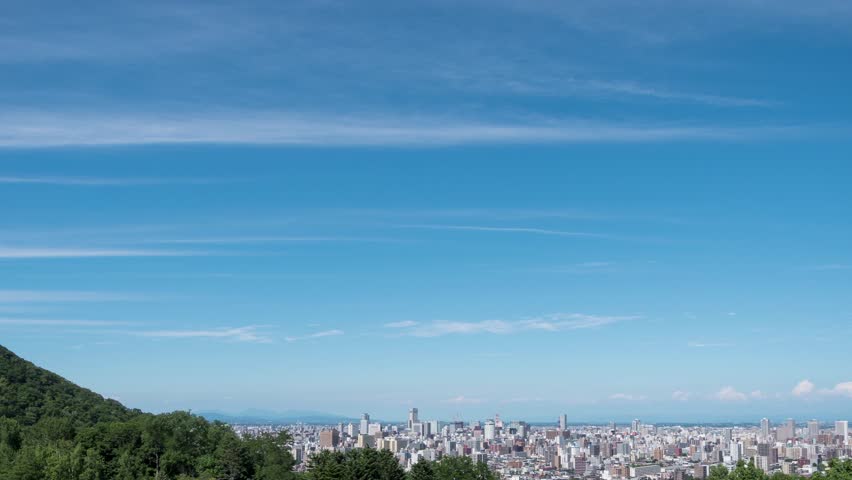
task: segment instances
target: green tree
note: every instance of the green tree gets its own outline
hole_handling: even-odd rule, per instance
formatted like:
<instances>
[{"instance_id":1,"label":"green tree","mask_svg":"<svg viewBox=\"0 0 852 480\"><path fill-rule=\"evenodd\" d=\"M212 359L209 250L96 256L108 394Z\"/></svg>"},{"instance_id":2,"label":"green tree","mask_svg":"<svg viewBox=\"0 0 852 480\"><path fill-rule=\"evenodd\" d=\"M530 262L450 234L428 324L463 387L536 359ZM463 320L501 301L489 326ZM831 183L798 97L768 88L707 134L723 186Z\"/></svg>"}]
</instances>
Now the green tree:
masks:
<instances>
[{"instance_id":1,"label":"green tree","mask_svg":"<svg viewBox=\"0 0 852 480\"><path fill-rule=\"evenodd\" d=\"M307 476L309 480L347 480L351 478L347 473L347 469L344 465L344 454L337 452L323 451L309 458Z\"/></svg>"},{"instance_id":2,"label":"green tree","mask_svg":"<svg viewBox=\"0 0 852 480\"><path fill-rule=\"evenodd\" d=\"M737 464L733 471L728 474L729 480L766 480L767 476L764 472L756 467L753 460L747 464L741 460Z\"/></svg>"},{"instance_id":3,"label":"green tree","mask_svg":"<svg viewBox=\"0 0 852 480\"><path fill-rule=\"evenodd\" d=\"M728 480L729 472L727 468L723 465L716 465L711 467L707 480Z\"/></svg>"},{"instance_id":4,"label":"green tree","mask_svg":"<svg viewBox=\"0 0 852 480\"><path fill-rule=\"evenodd\" d=\"M263 434L257 437L248 439L245 442L253 463L256 480L285 480L294 478L293 468L295 463L289 449L292 438L285 430L277 434Z\"/></svg>"},{"instance_id":5,"label":"green tree","mask_svg":"<svg viewBox=\"0 0 852 480\"><path fill-rule=\"evenodd\" d=\"M421 460L412 466L408 476L409 480L435 480L435 474L432 462L424 460Z\"/></svg>"},{"instance_id":6,"label":"green tree","mask_svg":"<svg viewBox=\"0 0 852 480\"><path fill-rule=\"evenodd\" d=\"M487 467L485 463L475 463L468 457L445 457L434 465L435 476L436 480L499 480L498 475Z\"/></svg>"}]
</instances>

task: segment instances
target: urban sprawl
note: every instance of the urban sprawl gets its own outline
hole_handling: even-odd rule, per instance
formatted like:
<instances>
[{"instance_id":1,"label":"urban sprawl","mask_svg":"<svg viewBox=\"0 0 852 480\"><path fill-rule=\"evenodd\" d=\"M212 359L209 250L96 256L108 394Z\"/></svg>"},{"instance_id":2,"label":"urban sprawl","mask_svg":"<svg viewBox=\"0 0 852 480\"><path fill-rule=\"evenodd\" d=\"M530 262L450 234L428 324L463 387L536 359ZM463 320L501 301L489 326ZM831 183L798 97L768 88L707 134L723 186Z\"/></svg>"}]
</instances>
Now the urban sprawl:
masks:
<instances>
[{"instance_id":1,"label":"urban sprawl","mask_svg":"<svg viewBox=\"0 0 852 480\"><path fill-rule=\"evenodd\" d=\"M305 469L312 455L325 450L345 451L360 448L384 449L393 452L406 470L421 460L439 461L443 456L467 456L476 462L484 462L508 480L581 478L607 480L641 478L650 478L662 480L705 479L714 465L723 465L732 470L739 461L752 462L766 473L780 472L808 476L817 471L823 463L834 458L848 458L852 453L847 420L827 424L812 420L800 425L790 418L777 426L765 418L754 426L656 426L635 420L629 425L569 425L564 414L552 425L531 425L522 421L505 422L498 417L475 423L422 421L416 408L411 408L406 424L385 424L371 421L369 414L363 414L360 422L332 425L233 425L234 430L242 436L286 430L293 436L292 453L301 471Z\"/></svg>"}]
</instances>

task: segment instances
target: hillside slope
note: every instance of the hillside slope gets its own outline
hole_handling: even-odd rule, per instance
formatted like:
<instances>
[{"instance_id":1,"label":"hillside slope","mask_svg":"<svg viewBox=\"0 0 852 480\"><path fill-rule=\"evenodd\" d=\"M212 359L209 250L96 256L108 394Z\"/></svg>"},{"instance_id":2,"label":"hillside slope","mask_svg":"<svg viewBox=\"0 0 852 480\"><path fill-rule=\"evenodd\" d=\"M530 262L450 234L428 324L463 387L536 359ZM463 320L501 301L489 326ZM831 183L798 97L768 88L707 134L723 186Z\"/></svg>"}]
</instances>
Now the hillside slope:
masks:
<instances>
[{"instance_id":1,"label":"hillside slope","mask_svg":"<svg viewBox=\"0 0 852 480\"><path fill-rule=\"evenodd\" d=\"M70 419L76 424L87 425L103 422L128 420L140 412L128 409L117 401L106 399L98 394L74 384L56 374L41 368L19 357L4 347L0 345L0 416L13 419L23 426L32 425L44 417L56 417Z\"/></svg>"}]
</instances>

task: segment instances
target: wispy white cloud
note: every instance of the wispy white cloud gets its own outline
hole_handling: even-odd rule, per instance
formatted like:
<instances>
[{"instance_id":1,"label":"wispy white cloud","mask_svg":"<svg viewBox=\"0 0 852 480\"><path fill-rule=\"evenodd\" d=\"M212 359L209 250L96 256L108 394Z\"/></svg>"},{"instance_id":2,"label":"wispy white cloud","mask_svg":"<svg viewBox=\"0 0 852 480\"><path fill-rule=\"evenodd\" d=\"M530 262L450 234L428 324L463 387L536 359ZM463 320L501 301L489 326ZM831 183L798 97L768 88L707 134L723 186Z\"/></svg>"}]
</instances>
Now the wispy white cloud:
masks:
<instances>
[{"instance_id":1,"label":"wispy white cloud","mask_svg":"<svg viewBox=\"0 0 852 480\"><path fill-rule=\"evenodd\" d=\"M111 326L128 325L131 324L127 322L115 321L89 320L63 319L44 319L22 318L14 317L10 318L0 317L0 325L19 326L32 326L36 327L41 326L68 327L100 327Z\"/></svg>"},{"instance_id":2,"label":"wispy white cloud","mask_svg":"<svg viewBox=\"0 0 852 480\"><path fill-rule=\"evenodd\" d=\"M475 398L469 397L462 395L454 397L444 400L443 403L459 405L472 404L479 404L483 402L483 400L479 398Z\"/></svg>"},{"instance_id":3,"label":"wispy white cloud","mask_svg":"<svg viewBox=\"0 0 852 480\"><path fill-rule=\"evenodd\" d=\"M286 338L287 342L292 342L304 340L314 339L333 336L337 336L344 335L345 332L343 330L335 329L331 329L310 334L302 336L291 336Z\"/></svg>"},{"instance_id":4,"label":"wispy white cloud","mask_svg":"<svg viewBox=\"0 0 852 480\"><path fill-rule=\"evenodd\" d=\"M285 243L289 242L298 243L329 242L390 242L394 240L388 238L366 237L328 236L315 236L257 235L255 236L228 236L206 237L182 238L173 238L151 239L144 240L139 243L154 244L244 244L269 243Z\"/></svg>"},{"instance_id":5,"label":"wispy white cloud","mask_svg":"<svg viewBox=\"0 0 852 480\"><path fill-rule=\"evenodd\" d=\"M269 343L271 339L258 333L256 325L234 328L204 329L170 330L158 330L131 332L135 335L144 337L161 338L192 339L218 339L235 341L240 342L246 342Z\"/></svg>"},{"instance_id":6,"label":"wispy white cloud","mask_svg":"<svg viewBox=\"0 0 852 480\"><path fill-rule=\"evenodd\" d=\"M616 393L609 396L610 401L611 400L637 401L645 400L647 397L644 395L638 395L623 393Z\"/></svg>"},{"instance_id":7,"label":"wispy white cloud","mask_svg":"<svg viewBox=\"0 0 852 480\"><path fill-rule=\"evenodd\" d=\"M795 385L793 389L792 388L792 393L794 396L801 397L809 395L814 392L815 384L808 380L804 379Z\"/></svg>"},{"instance_id":8,"label":"wispy white cloud","mask_svg":"<svg viewBox=\"0 0 852 480\"><path fill-rule=\"evenodd\" d=\"M133 294L91 291L68 291L46 290L0 290L0 303L55 303L78 302L101 302L132 301L145 300L147 297L143 295Z\"/></svg>"},{"instance_id":9,"label":"wispy white cloud","mask_svg":"<svg viewBox=\"0 0 852 480\"><path fill-rule=\"evenodd\" d=\"M512 321L496 319L472 322L439 320L426 323L417 323L400 327L403 335L422 337L433 337L457 334L480 334L484 333L501 335L529 331L547 331L552 332L594 328L603 326L618 322L639 319L641 316L606 316L575 313L556 313L520 320Z\"/></svg>"},{"instance_id":10,"label":"wispy white cloud","mask_svg":"<svg viewBox=\"0 0 852 480\"><path fill-rule=\"evenodd\" d=\"M691 348L724 348L733 347L734 345L733 343L723 342L696 342L688 342L687 346Z\"/></svg>"},{"instance_id":11,"label":"wispy white cloud","mask_svg":"<svg viewBox=\"0 0 852 480\"><path fill-rule=\"evenodd\" d=\"M0 259L46 259L79 258L136 257L168 257L183 256L204 255L200 252L147 249L98 248L45 247L9 247L0 246Z\"/></svg>"},{"instance_id":12,"label":"wispy white cloud","mask_svg":"<svg viewBox=\"0 0 852 480\"><path fill-rule=\"evenodd\" d=\"M550 143L643 142L715 140L726 141L742 141L771 138L790 138L806 133L827 133L827 127L816 130L801 126L652 125L647 123L628 124L588 120L555 120L538 123L520 122L489 123L480 121L439 118L414 120L383 115L372 118L367 114L337 117L246 111L231 112L227 116L217 112L175 115L154 115L138 112L117 115L93 112L61 112L39 113L7 110L0 114L0 147L37 147L166 144L254 144L324 146L333 145L383 145L388 146L425 145Z\"/></svg>"},{"instance_id":13,"label":"wispy white cloud","mask_svg":"<svg viewBox=\"0 0 852 480\"><path fill-rule=\"evenodd\" d=\"M388 328L405 328L412 327L418 325L418 322L409 320L405 321L402 321L386 323L384 326Z\"/></svg>"},{"instance_id":14,"label":"wispy white cloud","mask_svg":"<svg viewBox=\"0 0 852 480\"><path fill-rule=\"evenodd\" d=\"M662 88L644 85L633 82L621 81L609 81L594 80L586 82L587 86L593 89L608 92L673 101L679 101L725 107L770 107L779 105L779 102L764 99L750 98L676 91Z\"/></svg>"},{"instance_id":15,"label":"wispy white cloud","mask_svg":"<svg viewBox=\"0 0 852 480\"><path fill-rule=\"evenodd\" d=\"M161 185L176 184L199 184L220 183L225 180L219 179L193 178L182 179L176 178L145 178L141 177L131 178L87 177L61 176L50 176L0 175L0 184L22 184L66 186L75 186L92 187Z\"/></svg>"},{"instance_id":16,"label":"wispy white cloud","mask_svg":"<svg viewBox=\"0 0 852 480\"><path fill-rule=\"evenodd\" d=\"M402 228L431 229L429 230L448 230L484 232L521 233L558 236L573 237L611 238L609 235L596 233L556 230L540 228L520 227L507 227L491 226L469 225L428 224L427 224L411 224L407 225L398 225Z\"/></svg>"}]
</instances>

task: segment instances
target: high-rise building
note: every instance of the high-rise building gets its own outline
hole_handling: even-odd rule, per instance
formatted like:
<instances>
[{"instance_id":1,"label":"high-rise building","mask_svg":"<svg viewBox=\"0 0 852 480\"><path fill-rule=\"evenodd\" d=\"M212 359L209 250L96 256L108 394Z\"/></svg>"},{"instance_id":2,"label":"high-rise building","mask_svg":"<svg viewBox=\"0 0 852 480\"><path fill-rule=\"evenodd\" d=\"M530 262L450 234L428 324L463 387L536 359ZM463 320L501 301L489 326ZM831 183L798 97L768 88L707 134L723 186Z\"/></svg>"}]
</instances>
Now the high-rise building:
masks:
<instances>
[{"instance_id":1,"label":"high-rise building","mask_svg":"<svg viewBox=\"0 0 852 480\"><path fill-rule=\"evenodd\" d=\"M744 451L744 446L742 442L732 443L730 450L731 462L735 463L742 459Z\"/></svg>"},{"instance_id":2,"label":"high-rise building","mask_svg":"<svg viewBox=\"0 0 852 480\"><path fill-rule=\"evenodd\" d=\"M638 419L634 419L631 424L631 432L639 432L639 430L641 426L641 421Z\"/></svg>"},{"instance_id":3,"label":"high-rise building","mask_svg":"<svg viewBox=\"0 0 852 480\"><path fill-rule=\"evenodd\" d=\"M358 435L358 437L356 445L360 448L371 448L375 446L375 440L372 436L362 433Z\"/></svg>"},{"instance_id":4,"label":"high-rise building","mask_svg":"<svg viewBox=\"0 0 852 480\"><path fill-rule=\"evenodd\" d=\"M429 430L431 434L436 435L440 434L440 425L438 420L432 420L427 422L429 426Z\"/></svg>"},{"instance_id":5,"label":"high-rise building","mask_svg":"<svg viewBox=\"0 0 852 480\"><path fill-rule=\"evenodd\" d=\"M809 441L816 439L819 434L819 420L812 420L808 422L808 433L807 431Z\"/></svg>"},{"instance_id":6,"label":"high-rise building","mask_svg":"<svg viewBox=\"0 0 852 480\"><path fill-rule=\"evenodd\" d=\"M346 428L346 432L349 437L354 437L357 435L358 431L358 427L354 424L350 422L347 426Z\"/></svg>"},{"instance_id":7,"label":"high-rise building","mask_svg":"<svg viewBox=\"0 0 852 480\"><path fill-rule=\"evenodd\" d=\"M792 419L787 419L784 423L777 428L776 435L776 439L780 442L785 442L795 438L795 421Z\"/></svg>"},{"instance_id":8,"label":"high-rise building","mask_svg":"<svg viewBox=\"0 0 852 480\"><path fill-rule=\"evenodd\" d=\"M495 422L492 419L486 420L484 427L484 437L486 441L492 441L496 438L495 431Z\"/></svg>"},{"instance_id":9,"label":"high-rise building","mask_svg":"<svg viewBox=\"0 0 852 480\"><path fill-rule=\"evenodd\" d=\"M409 410L408 421L408 429L410 430L412 429L414 424L419 422L418 417L418 409L416 408L412 408Z\"/></svg>"},{"instance_id":10,"label":"high-rise building","mask_svg":"<svg viewBox=\"0 0 852 480\"><path fill-rule=\"evenodd\" d=\"M770 436L770 431L771 425L770 421L766 418L762 418L760 422L760 427L761 437L764 439L768 439Z\"/></svg>"},{"instance_id":11,"label":"high-rise building","mask_svg":"<svg viewBox=\"0 0 852 480\"><path fill-rule=\"evenodd\" d=\"M364 435L368 434L370 420L370 416L368 413L364 413L361 418L360 423L359 433Z\"/></svg>"},{"instance_id":12,"label":"high-rise building","mask_svg":"<svg viewBox=\"0 0 852 480\"><path fill-rule=\"evenodd\" d=\"M844 445L849 444L848 429L848 420L844 420L840 421L835 421L835 436L840 436Z\"/></svg>"},{"instance_id":13,"label":"high-rise building","mask_svg":"<svg viewBox=\"0 0 852 480\"><path fill-rule=\"evenodd\" d=\"M563 431L567 430L567 414L563 414L559 416L559 429Z\"/></svg>"},{"instance_id":14,"label":"high-rise building","mask_svg":"<svg viewBox=\"0 0 852 480\"><path fill-rule=\"evenodd\" d=\"M338 430L334 429L320 431L319 437L319 443L320 447L325 448L333 448L337 446L339 442L339 434Z\"/></svg>"}]
</instances>

